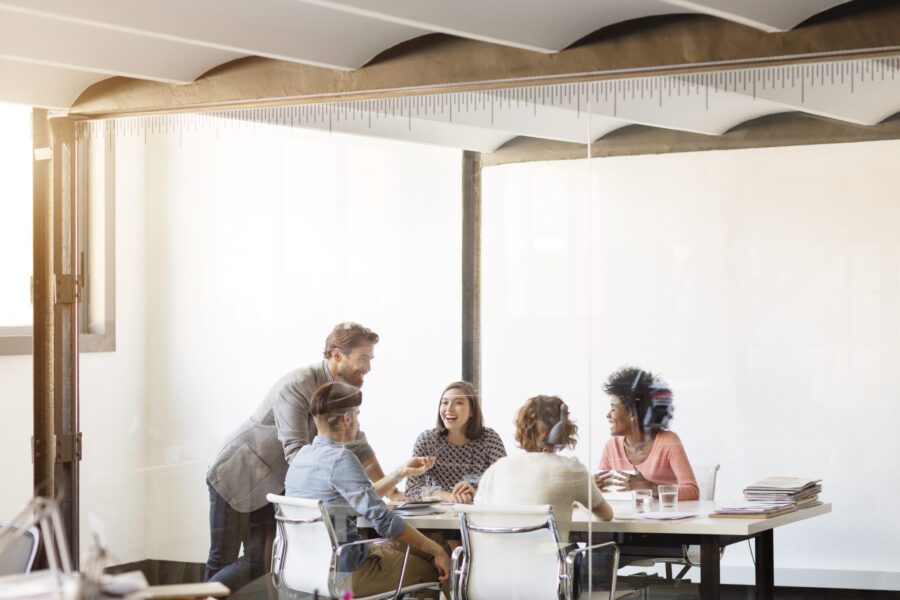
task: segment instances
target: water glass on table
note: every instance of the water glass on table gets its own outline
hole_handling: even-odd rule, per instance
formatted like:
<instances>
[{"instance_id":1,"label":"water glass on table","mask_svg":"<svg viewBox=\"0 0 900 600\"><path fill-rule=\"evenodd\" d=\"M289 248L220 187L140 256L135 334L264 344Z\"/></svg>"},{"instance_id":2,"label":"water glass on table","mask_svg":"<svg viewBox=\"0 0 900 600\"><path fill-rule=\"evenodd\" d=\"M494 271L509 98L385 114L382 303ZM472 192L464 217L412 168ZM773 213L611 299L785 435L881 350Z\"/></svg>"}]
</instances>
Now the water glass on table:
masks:
<instances>
[{"instance_id":1,"label":"water glass on table","mask_svg":"<svg viewBox=\"0 0 900 600\"><path fill-rule=\"evenodd\" d=\"M677 511L678 486L674 485L659 485L658 490L660 509L662 511Z\"/></svg>"},{"instance_id":2,"label":"water glass on table","mask_svg":"<svg viewBox=\"0 0 900 600\"><path fill-rule=\"evenodd\" d=\"M652 503L652 490L640 489L642 490L634 490L633 492L635 511L637 513L645 513L651 511Z\"/></svg>"}]
</instances>

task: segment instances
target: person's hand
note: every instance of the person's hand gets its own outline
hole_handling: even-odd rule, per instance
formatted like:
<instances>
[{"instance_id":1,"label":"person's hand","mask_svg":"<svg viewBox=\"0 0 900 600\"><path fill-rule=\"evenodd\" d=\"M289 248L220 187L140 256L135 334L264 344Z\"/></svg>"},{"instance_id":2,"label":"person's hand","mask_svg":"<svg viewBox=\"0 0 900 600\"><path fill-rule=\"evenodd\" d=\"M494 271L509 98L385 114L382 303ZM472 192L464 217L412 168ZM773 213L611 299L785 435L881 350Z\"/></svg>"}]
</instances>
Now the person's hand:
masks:
<instances>
[{"instance_id":1,"label":"person's hand","mask_svg":"<svg viewBox=\"0 0 900 600\"><path fill-rule=\"evenodd\" d=\"M619 483L618 472L611 470L601 470L594 474L594 480L596 484L601 490L612 485L622 485Z\"/></svg>"},{"instance_id":2,"label":"person's hand","mask_svg":"<svg viewBox=\"0 0 900 600\"><path fill-rule=\"evenodd\" d=\"M438 574L439 581L443 584L447 582L451 567L451 563L450 558L446 551L441 548L439 553L434 555L434 561Z\"/></svg>"},{"instance_id":3,"label":"person's hand","mask_svg":"<svg viewBox=\"0 0 900 600\"><path fill-rule=\"evenodd\" d=\"M474 488L468 484L457 484L452 492L441 491L433 493L440 501L459 504L464 504L471 503L474 496ZM457 490L461 485L465 485L473 491L470 492L465 489L458 491Z\"/></svg>"},{"instance_id":4,"label":"person's hand","mask_svg":"<svg viewBox=\"0 0 900 600\"><path fill-rule=\"evenodd\" d=\"M650 481L645 478L638 471L634 474L624 473L622 475L623 486L628 490L644 490L648 489L653 491L655 496L657 486L654 482Z\"/></svg>"},{"instance_id":5,"label":"person's hand","mask_svg":"<svg viewBox=\"0 0 900 600\"><path fill-rule=\"evenodd\" d=\"M404 465L398 469L399 474L403 477L419 476L427 472L434 466L437 457L413 457Z\"/></svg>"},{"instance_id":6,"label":"person's hand","mask_svg":"<svg viewBox=\"0 0 900 600\"><path fill-rule=\"evenodd\" d=\"M406 500L406 496L404 492L399 490L395 488L393 491L388 494L388 498L393 501L402 502Z\"/></svg>"},{"instance_id":7,"label":"person's hand","mask_svg":"<svg viewBox=\"0 0 900 600\"><path fill-rule=\"evenodd\" d=\"M476 489L470 484L466 482L459 482L454 487L451 493L456 499L456 503L463 503L467 504L472 502L476 493Z\"/></svg>"}]
</instances>

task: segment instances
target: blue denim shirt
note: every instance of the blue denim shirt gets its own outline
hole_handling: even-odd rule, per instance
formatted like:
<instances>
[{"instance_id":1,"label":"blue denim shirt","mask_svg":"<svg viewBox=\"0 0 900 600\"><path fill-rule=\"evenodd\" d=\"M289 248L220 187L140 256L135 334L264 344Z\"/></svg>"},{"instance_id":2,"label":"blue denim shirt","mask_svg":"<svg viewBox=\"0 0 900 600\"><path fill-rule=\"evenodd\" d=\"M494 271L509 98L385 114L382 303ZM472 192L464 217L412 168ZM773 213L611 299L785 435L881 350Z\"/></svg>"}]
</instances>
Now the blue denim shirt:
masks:
<instances>
[{"instance_id":1,"label":"blue denim shirt","mask_svg":"<svg viewBox=\"0 0 900 600\"><path fill-rule=\"evenodd\" d=\"M340 443L322 435L317 435L312 443L301 448L292 460L287 473L285 484L287 496L323 500L330 513L339 544L361 539L356 524L357 515L365 516L381 537L395 538L404 531L406 523L390 509L386 505L376 492L357 456ZM350 548L343 554L339 570L343 572L350 572L356 569L367 556L368 547L364 545Z\"/></svg>"}]
</instances>

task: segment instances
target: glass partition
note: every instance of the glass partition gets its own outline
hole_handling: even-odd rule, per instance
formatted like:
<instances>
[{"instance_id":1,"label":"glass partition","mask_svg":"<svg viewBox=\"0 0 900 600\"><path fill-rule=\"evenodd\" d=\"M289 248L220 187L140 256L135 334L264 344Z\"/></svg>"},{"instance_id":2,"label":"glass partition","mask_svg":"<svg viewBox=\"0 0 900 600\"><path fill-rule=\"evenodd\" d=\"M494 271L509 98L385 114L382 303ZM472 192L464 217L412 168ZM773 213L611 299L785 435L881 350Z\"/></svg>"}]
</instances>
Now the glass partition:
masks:
<instances>
[{"instance_id":1,"label":"glass partition","mask_svg":"<svg viewBox=\"0 0 900 600\"><path fill-rule=\"evenodd\" d=\"M604 386L614 371L629 365L662 377L673 393L675 412L667 428L678 434L698 485L679 505L703 518L715 505L696 505L712 466L721 465L714 501L727 504L741 499L743 487L767 476L784 474L824 479L823 498L842 508L831 517L778 530L776 567L781 581L815 587L821 569L833 569L834 587L859 587L861 570L891 571L893 529L876 520L895 490L882 478L898 448L887 430L896 412L889 377L900 347L898 206L891 191L897 141L661 153L676 138L695 151L758 118L796 111L859 125L877 123L894 113L897 60L887 59L533 86L340 103L93 122L83 126L83 143L115 145L117 350L81 358L84 446L82 528L100 533L115 564L154 562L176 579L200 579L210 545L207 465L280 377L299 366L321 364L325 338L337 322L356 320L380 334L358 421L386 474L412 456L418 435L436 427L442 391L463 372L463 313L471 310L479 324L475 365L486 427L496 432L510 456L522 456L515 425L518 412L534 395L559 396L578 427L577 443L560 451L583 464L585 502L598 505L588 474L610 470L603 450L625 442ZM723 557L722 582L752 583L754 570L747 544L730 546ZM861 524L869 531L865 549L846 557L832 541ZM464 203L466 151L481 156L476 204ZM630 490L606 490L617 519L637 519ZM462 264L464 225L478 224L478 261L471 271ZM888 487L876 499L861 493L850 471ZM593 524L583 526L596 542L613 537ZM481 289L474 306L463 303L466 285ZM625 454L633 461L632 488L643 463L630 449ZM622 577L656 571L631 564ZM649 478L646 487L679 482ZM645 576L631 582L662 584Z\"/></svg>"}]
</instances>

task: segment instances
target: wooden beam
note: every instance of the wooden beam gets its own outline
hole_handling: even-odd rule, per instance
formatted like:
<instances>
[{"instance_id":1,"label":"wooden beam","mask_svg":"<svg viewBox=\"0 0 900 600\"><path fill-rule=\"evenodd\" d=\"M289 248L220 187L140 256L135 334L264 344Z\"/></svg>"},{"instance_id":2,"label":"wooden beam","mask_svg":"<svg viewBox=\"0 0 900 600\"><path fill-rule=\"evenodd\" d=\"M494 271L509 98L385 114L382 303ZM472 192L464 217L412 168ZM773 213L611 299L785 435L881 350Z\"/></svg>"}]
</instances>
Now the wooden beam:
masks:
<instances>
[{"instance_id":1,"label":"wooden beam","mask_svg":"<svg viewBox=\"0 0 900 600\"><path fill-rule=\"evenodd\" d=\"M616 130L591 144L591 157L605 157L704 151L872 141L900 139L900 116L893 117L875 126L859 126L800 113L780 113L746 122L720 136L710 136L686 132L635 125ZM491 153L482 155L483 167L522 162L586 159L586 145L530 138L518 137Z\"/></svg>"},{"instance_id":2,"label":"wooden beam","mask_svg":"<svg viewBox=\"0 0 900 600\"><path fill-rule=\"evenodd\" d=\"M79 565L79 464L81 451L78 398L78 300L76 175L75 146L75 122L70 119L51 119L44 110L33 112L34 170L34 434L33 442L35 494L58 499L73 565Z\"/></svg>"},{"instance_id":3,"label":"wooden beam","mask_svg":"<svg viewBox=\"0 0 900 600\"><path fill-rule=\"evenodd\" d=\"M791 32L769 33L704 15L670 15L638 19L602 29L562 52L550 55L433 33L399 45L382 53L362 69L346 72L254 57L237 60L212 70L191 84L176 85L122 78L110 78L88 88L71 107L70 115L83 118L295 104L496 88L516 86L705 71L779 64L815 62L843 57L870 57L900 54L900 2L857 1L820 14Z\"/></svg>"}]
</instances>

